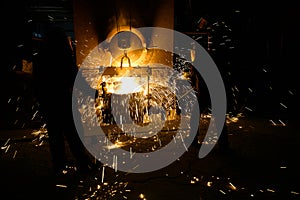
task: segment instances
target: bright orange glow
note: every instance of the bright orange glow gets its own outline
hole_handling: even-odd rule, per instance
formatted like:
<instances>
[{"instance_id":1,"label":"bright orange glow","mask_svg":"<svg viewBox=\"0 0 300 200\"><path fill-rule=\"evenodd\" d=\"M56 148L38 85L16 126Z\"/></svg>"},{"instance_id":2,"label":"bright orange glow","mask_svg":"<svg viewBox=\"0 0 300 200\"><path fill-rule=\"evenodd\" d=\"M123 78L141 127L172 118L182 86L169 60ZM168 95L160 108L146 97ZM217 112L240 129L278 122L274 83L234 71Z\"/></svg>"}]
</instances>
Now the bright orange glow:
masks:
<instances>
[{"instance_id":1,"label":"bright orange glow","mask_svg":"<svg viewBox=\"0 0 300 200\"><path fill-rule=\"evenodd\" d=\"M105 80L107 89L107 93L122 94L137 93L142 91L144 90L143 83L144 82L143 79L135 77L111 77Z\"/></svg>"}]
</instances>

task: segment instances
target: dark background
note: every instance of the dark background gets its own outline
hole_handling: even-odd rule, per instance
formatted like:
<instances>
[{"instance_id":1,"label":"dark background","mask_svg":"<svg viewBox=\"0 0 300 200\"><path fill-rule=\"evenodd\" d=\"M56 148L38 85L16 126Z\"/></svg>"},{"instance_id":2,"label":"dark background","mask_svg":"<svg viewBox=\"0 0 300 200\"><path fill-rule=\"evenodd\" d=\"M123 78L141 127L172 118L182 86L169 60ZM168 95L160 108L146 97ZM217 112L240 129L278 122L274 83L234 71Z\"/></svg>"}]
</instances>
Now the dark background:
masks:
<instances>
[{"instance_id":1,"label":"dark background","mask_svg":"<svg viewBox=\"0 0 300 200\"><path fill-rule=\"evenodd\" d=\"M224 22L231 31L220 29L213 33L216 52L212 53L219 67L224 67L223 71L230 72L230 76L224 75L224 80L230 82L230 86L237 89L230 88L227 92L231 102L236 101L235 111L257 116L269 116L279 119L298 118L298 69L298 47L300 43L299 35L300 17L296 4L291 1L278 2L256 1L217 1L175 0L174 29L183 32L197 30L197 22L201 17L205 17L211 26L214 22ZM73 9L71 0L32 0L18 1L4 1L1 5L1 11L2 51L2 59L0 76L1 106L0 127L6 128L27 126L26 122L35 111L32 107L30 85L30 76L20 72L22 66L21 59L30 60L39 46L39 38L43 36L48 27L55 24L65 27L68 33L74 40L73 27ZM230 46L235 47L230 50L226 47L217 45L219 39L228 34L231 39ZM26 118L23 123L19 121L15 124L15 118ZM280 103L284 104L287 108L283 107ZM252 111L244 109L249 107ZM16 106L20 108L16 112Z\"/></svg>"}]
</instances>

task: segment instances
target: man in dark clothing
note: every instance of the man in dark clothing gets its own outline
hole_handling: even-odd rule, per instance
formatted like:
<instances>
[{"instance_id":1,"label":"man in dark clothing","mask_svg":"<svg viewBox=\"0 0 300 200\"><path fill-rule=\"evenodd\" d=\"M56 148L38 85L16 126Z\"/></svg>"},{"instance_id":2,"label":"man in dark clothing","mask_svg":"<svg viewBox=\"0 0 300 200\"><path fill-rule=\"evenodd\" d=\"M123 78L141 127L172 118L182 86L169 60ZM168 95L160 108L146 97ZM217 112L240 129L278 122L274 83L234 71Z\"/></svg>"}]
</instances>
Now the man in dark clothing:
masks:
<instances>
[{"instance_id":1,"label":"man in dark clothing","mask_svg":"<svg viewBox=\"0 0 300 200\"><path fill-rule=\"evenodd\" d=\"M72 93L75 79L79 70L75 62L71 46L67 36L63 29L58 27L53 27L46 35L43 46L33 62L33 82L35 94L40 106L40 110L45 120L49 138L49 144L52 157L53 165L55 172L60 173L64 170L67 163L65 144L65 139L68 143L68 145L75 159L78 170L85 171L91 169L93 165L90 155L84 146L78 134L82 134L83 130L77 130L74 123L73 114L75 111L74 116L80 116L79 110L75 109L72 109L72 101ZM86 85L85 92L87 87L90 95L95 95L96 90Z\"/></svg>"}]
</instances>

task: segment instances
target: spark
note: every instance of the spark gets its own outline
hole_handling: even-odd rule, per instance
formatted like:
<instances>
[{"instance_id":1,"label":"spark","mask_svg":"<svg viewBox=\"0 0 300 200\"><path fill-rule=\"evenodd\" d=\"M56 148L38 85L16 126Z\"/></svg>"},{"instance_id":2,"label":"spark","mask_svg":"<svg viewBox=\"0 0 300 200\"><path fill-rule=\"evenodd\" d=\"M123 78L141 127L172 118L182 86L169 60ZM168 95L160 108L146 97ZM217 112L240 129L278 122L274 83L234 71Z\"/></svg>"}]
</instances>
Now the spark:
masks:
<instances>
[{"instance_id":1,"label":"spark","mask_svg":"<svg viewBox=\"0 0 300 200\"><path fill-rule=\"evenodd\" d=\"M236 190L237 188L230 182L229 181L230 187L231 189Z\"/></svg>"},{"instance_id":2,"label":"spark","mask_svg":"<svg viewBox=\"0 0 300 200\"><path fill-rule=\"evenodd\" d=\"M102 169L102 174L101 181L103 184L104 180L105 172L105 167L104 165Z\"/></svg>"},{"instance_id":3,"label":"spark","mask_svg":"<svg viewBox=\"0 0 300 200\"><path fill-rule=\"evenodd\" d=\"M239 92L239 88L238 90L237 86L234 86L235 90L238 92Z\"/></svg>"},{"instance_id":4,"label":"spark","mask_svg":"<svg viewBox=\"0 0 300 200\"><path fill-rule=\"evenodd\" d=\"M247 107L244 108L252 112L253 110Z\"/></svg>"},{"instance_id":5,"label":"spark","mask_svg":"<svg viewBox=\"0 0 300 200\"><path fill-rule=\"evenodd\" d=\"M275 126L278 125L272 120L268 120Z\"/></svg>"},{"instance_id":6,"label":"spark","mask_svg":"<svg viewBox=\"0 0 300 200\"><path fill-rule=\"evenodd\" d=\"M275 191L271 189L267 189L267 191L274 193Z\"/></svg>"},{"instance_id":7,"label":"spark","mask_svg":"<svg viewBox=\"0 0 300 200\"><path fill-rule=\"evenodd\" d=\"M221 193L225 195L226 194L223 190L219 190Z\"/></svg>"},{"instance_id":8,"label":"spark","mask_svg":"<svg viewBox=\"0 0 300 200\"><path fill-rule=\"evenodd\" d=\"M17 150L15 150L13 157L13 159L15 159L17 152Z\"/></svg>"},{"instance_id":9,"label":"spark","mask_svg":"<svg viewBox=\"0 0 300 200\"><path fill-rule=\"evenodd\" d=\"M200 36L195 39L196 41L203 38L201 37L203 36Z\"/></svg>"},{"instance_id":10,"label":"spark","mask_svg":"<svg viewBox=\"0 0 300 200\"><path fill-rule=\"evenodd\" d=\"M182 135L181 132L179 133L184 147L185 147L186 151L188 151L188 148L186 146Z\"/></svg>"},{"instance_id":11,"label":"spark","mask_svg":"<svg viewBox=\"0 0 300 200\"><path fill-rule=\"evenodd\" d=\"M117 157L115 154L113 157L113 164L112 168L116 170L114 171L117 172L117 166L118 168L117 164L118 165Z\"/></svg>"},{"instance_id":12,"label":"spark","mask_svg":"<svg viewBox=\"0 0 300 200\"><path fill-rule=\"evenodd\" d=\"M287 126L286 125L283 121L279 119L279 121L283 126Z\"/></svg>"},{"instance_id":13,"label":"spark","mask_svg":"<svg viewBox=\"0 0 300 200\"><path fill-rule=\"evenodd\" d=\"M292 95L294 95L292 91L289 90L288 92Z\"/></svg>"},{"instance_id":14,"label":"spark","mask_svg":"<svg viewBox=\"0 0 300 200\"><path fill-rule=\"evenodd\" d=\"M5 153L7 153L10 147L10 145L8 145L5 151Z\"/></svg>"},{"instance_id":15,"label":"spark","mask_svg":"<svg viewBox=\"0 0 300 200\"><path fill-rule=\"evenodd\" d=\"M299 195L299 193L294 191L291 191L291 194Z\"/></svg>"},{"instance_id":16,"label":"spark","mask_svg":"<svg viewBox=\"0 0 300 200\"><path fill-rule=\"evenodd\" d=\"M58 184L55 186L63 188L67 188L67 185L62 185Z\"/></svg>"},{"instance_id":17,"label":"spark","mask_svg":"<svg viewBox=\"0 0 300 200\"><path fill-rule=\"evenodd\" d=\"M283 107L286 108L288 107L282 103L279 104Z\"/></svg>"},{"instance_id":18,"label":"spark","mask_svg":"<svg viewBox=\"0 0 300 200\"><path fill-rule=\"evenodd\" d=\"M55 17L53 17L49 15L48 14L48 18L51 20L55 19L53 18Z\"/></svg>"},{"instance_id":19,"label":"spark","mask_svg":"<svg viewBox=\"0 0 300 200\"><path fill-rule=\"evenodd\" d=\"M31 119L32 120L35 118L38 112L37 110L33 115Z\"/></svg>"},{"instance_id":20,"label":"spark","mask_svg":"<svg viewBox=\"0 0 300 200\"><path fill-rule=\"evenodd\" d=\"M6 142L5 142L3 146L6 146L11 139L12 138L8 138Z\"/></svg>"},{"instance_id":21,"label":"spark","mask_svg":"<svg viewBox=\"0 0 300 200\"><path fill-rule=\"evenodd\" d=\"M132 159L133 155L132 151L132 147L130 147L130 159Z\"/></svg>"},{"instance_id":22,"label":"spark","mask_svg":"<svg viewBox=\"0 0 300 200\"><path fill-rule=\"evenodd\" d=\"M93 187L89 187L89 191L88 192L92 194L89 194L89 198L85 198L87 194L83 194L84 199L94 199L103 200L112 199L108 197L115 197L119 200L121 195L123 200L129 198L123 194L126 192L130 192L130 190L126 189L125 191L125 186L126 188L128 183L120 182L115 182L111 184L107 183L109 182L105 182L101 185L102 184L97 184L95 187L96 190L93 191ZM119 194L120 195L119 197L115 196Z\"/></svg>"}]
</instances>

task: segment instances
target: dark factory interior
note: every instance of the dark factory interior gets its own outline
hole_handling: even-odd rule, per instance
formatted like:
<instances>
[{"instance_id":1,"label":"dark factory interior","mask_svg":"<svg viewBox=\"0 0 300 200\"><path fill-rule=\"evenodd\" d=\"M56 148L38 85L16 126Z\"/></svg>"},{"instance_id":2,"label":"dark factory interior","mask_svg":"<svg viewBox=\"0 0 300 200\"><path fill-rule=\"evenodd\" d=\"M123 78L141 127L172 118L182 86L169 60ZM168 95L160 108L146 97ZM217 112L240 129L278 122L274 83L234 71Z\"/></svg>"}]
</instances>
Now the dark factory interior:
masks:
<instances>
[{"instance_id":1,"label":"dark factory interior","mask_svg":"<svg viewBox=\"0 0 300 200\"><path fill-rule=\"evenodd\" d=\"M0 142L1 149L0 156L1 198L14 199L39 199L156 200L273 199L299 199L299 165L297 157L299 150L299 103L298 64L298 48L300 44L300 14L294 1L285 2L194 0L112 0L108 1L90 0L11 0L1 3L2 39L2 60L0 76ZM48 47L64 43L55 39L50 43L51 30L64 30L75 72L70 69L62 69L66 64L63 46L43 51ZM74 157L80 145L74 141L80 138L92 164L82 171ZM63 167L56 171L55 155L59 154L59 136L63 139L66 160ZM76 136L67 134L58 136L58 129L66 129L68 122L75 124ZM70 78L71 82L66 95L62 93ZM68 118L68 111L72 111L72 117Z\"/></svg>"}]
</instances>

